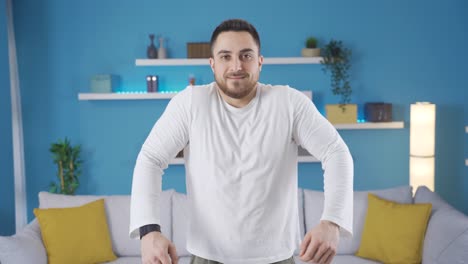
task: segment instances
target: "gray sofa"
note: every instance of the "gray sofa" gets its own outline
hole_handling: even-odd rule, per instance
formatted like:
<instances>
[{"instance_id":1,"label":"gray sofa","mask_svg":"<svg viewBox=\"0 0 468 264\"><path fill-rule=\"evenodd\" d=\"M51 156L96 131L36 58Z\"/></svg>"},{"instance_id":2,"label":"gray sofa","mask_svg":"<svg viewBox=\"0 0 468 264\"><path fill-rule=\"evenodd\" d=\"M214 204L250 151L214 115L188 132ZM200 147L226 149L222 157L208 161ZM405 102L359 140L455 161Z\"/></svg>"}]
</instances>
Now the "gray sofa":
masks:
<instances>
[{"instance_id":1,"label":"gray sofa","mask_svg":"<svg viewBox=\"0 0 468 264\"><path fill-rule=\"evenodd\" d=\"M448 263L452 264L461 263L468 263L468 217L456 210L434 193L425 187L418 188L414 198L412 194L412 188L407 186L388 189L369 191L382 198L402 203L432 203L433 207L424 242L423 253L423 264ZM114 253L119 257L114 263L130 264L141 263L140 257L140 245L138 240L132 240L128 237L130 202L130 196L67 196L41 192L39 196L40 208L69 207L78 206L100 198L105 198L106 209ZM38 221L34 220L18 234L8 237L0 237L0 264L19 264L25 263L47 264L47 254L42 242ZM190 254L185 248L185 236L187 213L187 207L186 196L173 190L167 190L162 192L161 201L161 219L162 231L176 246L180 259L179 263L185 264L190 262ZM354 256L359 246L367 209L367 192L357 190L354 194L354 236L350 238L341 238L337 255L334 259L333 264L368 264L377 262ZM323 206L324 197L322 192L304 189L300 189L298 196L302 234L313 227L319 222ZM297 256L296 250L296 263L303 263Z\"/></svg>"}]
</instances>

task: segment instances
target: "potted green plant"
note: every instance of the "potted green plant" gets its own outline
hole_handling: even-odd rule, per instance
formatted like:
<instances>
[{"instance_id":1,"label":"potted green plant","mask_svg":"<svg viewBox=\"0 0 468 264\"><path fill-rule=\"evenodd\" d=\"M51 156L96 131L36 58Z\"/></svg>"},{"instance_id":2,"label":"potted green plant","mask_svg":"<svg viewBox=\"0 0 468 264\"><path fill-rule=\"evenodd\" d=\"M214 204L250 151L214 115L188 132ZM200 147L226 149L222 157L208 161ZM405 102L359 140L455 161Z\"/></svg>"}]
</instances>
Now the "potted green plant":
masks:
<instances>
[{"instance_id":1,"label":"potted green plant","mask_svg":"<svg viewBox=\"0 0 468 264\"><path fill-rule=\"evenodd\" d=\"M322 62L324 72L326 73L330 72L332 94L341 96L339 104L326 104L326 114L329 121L333 123L357 123L357 104L350 104L352 92L352 88L350 84L350 77L349 73L351 66L351 57L352 53L350 49L345 47L342 41L332 40L325 45L322 52L323 58Z\"/></svg>"},{"instance_id":2,"label":"potted green plant","mask_svg":"<svg viewBox=\"0 0 468 264\"><path fill-rule=\"evenodd\" d=\"M49 151L53 154L53 160L57 167L57 176L59 179L59 183L51 183L50 186L49 192L54 193L66 194L73 195L78 187L79 183L78 177L80 176L81 172L82 161L80 159L81 147L80 145L72 146L69 140L66 137L63 141L59 139L57 142L51 144Z\"/></svg>"},{"instance_id":3,"label":"potted green plant","mask_svg":"<svg viewBox=\"0 0 468 264\"><path fill-rule=\"evenodd\" d=\"M314 37L309 37L308 39L307 37L305 44L305 48L302 49L301 53L303 57L315 57L320 56L320 49L316 47L318 47L318 42L316 38Z\"/></svg>"}]
</instances>

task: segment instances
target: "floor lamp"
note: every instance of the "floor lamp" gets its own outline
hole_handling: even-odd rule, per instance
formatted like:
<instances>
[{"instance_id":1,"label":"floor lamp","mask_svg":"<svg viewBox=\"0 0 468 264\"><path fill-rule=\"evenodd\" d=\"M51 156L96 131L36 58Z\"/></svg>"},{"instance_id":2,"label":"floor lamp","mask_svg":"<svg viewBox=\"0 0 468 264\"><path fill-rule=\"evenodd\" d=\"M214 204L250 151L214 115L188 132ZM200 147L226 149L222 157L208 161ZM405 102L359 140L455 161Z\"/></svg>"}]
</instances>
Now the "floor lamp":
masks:
<instances>
[{"instance_id":1,"label":"floor lamp","mask_svg":"<svg viewBox=\"0 0 468 264\"><path fill-rule=\"evenodd\" d=\"M12 121L12 141L13 145L14 177L15 199L15 221L16 231L19 232L27 223L27 210L25 173L24 152L23 129L22 123L21 102L20 87L19 83L17 57L15 36L14 32L12 0L6 0L7 8L6 10L7 16L8 50L9 48L9 64L11 89Z\"/></svg>"},{"instance_id":2,"label":"floor lamp","mask_svg":"<svg viewBox=\"0 0 468 264\"><path fill-rule=\"evenodd\" d=\"M415 192L418 186L427 186L430 190L434 191L435 165L435 132L436 110L435 104L424 102L418 102L411 104L410 117L410 184Z\"/></svg>"}]
</instances>

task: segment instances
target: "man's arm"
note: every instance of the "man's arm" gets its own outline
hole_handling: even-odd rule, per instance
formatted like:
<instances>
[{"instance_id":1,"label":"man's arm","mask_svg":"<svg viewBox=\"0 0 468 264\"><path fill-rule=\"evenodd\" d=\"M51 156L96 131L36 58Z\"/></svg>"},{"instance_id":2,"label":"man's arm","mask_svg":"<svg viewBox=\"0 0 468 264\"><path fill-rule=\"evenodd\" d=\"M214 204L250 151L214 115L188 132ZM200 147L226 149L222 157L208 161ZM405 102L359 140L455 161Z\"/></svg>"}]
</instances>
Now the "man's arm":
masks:
<instances>
[{"instance_id":1,"label":"man's arm","mask_svg":"<svg viewBox=\"0 0 468 264\"><path fill-rule=\"evenodd\" d=\"M187 145L189 136L191 97L191 86L174 97L169 103L164 112L153 127L149 135L145 141L138 155L133 175L131 202L130 223L130 238L140 238L140 232L139 228L148 225L160 224L160 213L159 202L162 189L162 180L163 170L167 168L169 161L183 148Z\"/></svg>"},{"instance_id":2,"label":"man's arm","mask_svg":"<svg viewBox=\"0 0 468 264\"><path fill-rule=\"evenodd\" d=\"M163 114L157 121L143 145L137 159L133 176L131 201L130 216L130 238L141 238L141 254L143 263L154 264L158 263L163 264L178 263L178 258L175 246L160 231L160 200L163 170L167 168L169 161L182 149L187 145L189 138L191 99L191 87L188 87L173 98L169 103Z\"/></svg>"},{"instance_id":3,"label":"man's arm","mask_svg":"<svg viewBox=\"0 0 468 264\"><path fill-rule=\"evenodd\" d=\"M301 93L291 88L291 104L294 109L293 137L295 141L315 157L322 162L322 167L324 170L324 193L325 199L324 210L321 219L335 223L340 227L340 232L344 235L352 235L353 221L353 161L348 148L332 124L322 116L311 101Z\"/></svg>"},{"instance_id":4,"label":"man's arm","mask_svg":"<svg viewBox=\"0 0 468 264\"><path fill-rule=\"evenodd\" d=\"M295 142L308 150L311 154L322 162L322 167L324 170L324 210L319 224L315 227L307 232L301 245L300 258L303 261L324 264L330 264L336 254L338 246L340 232L345 235L352 235L353 219L353 161L348 148L336 130L318 111L315 106L309 99L298 92L292 90L291 95L291 104L294 109L293 134Z\"/></svg>"}]
</instances>

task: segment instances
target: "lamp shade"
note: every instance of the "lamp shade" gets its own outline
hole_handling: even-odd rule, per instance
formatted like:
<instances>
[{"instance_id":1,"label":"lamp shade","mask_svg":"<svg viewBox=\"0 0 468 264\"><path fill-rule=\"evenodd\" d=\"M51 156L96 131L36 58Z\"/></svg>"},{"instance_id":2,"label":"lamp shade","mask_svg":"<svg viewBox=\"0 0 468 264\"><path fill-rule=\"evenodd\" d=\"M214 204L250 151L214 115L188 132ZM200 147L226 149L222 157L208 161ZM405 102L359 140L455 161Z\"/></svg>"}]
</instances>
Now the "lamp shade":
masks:
<instances>
[{"instance_id":1,"label":"lamp shade","mask_svg":"<svg viewBox=\"0 0 468 264\"><path fill-rule=\"evenodd\" d=\"M435 104L425 103L417 103L411 105L410 128L410 155L415 156L421 156L423 157L434 156L435 152L435 122L436 118L435 114L436 108Z\"/></svg>"},{"instance_id":2,"label":"lamp shade","mask_svg":"<svg viewBox=\"0 0 468 264\"><path fill-rule=\"evenodd\" d=\"M435 158L433 157L427 158L411 157L410 155L410 185L413 186L413 191L416 191L417 186L427 186L430 190L434 191L434 176Z\"/></svg>"},{"instance_id":3,"label":"lamp shade","mask_svg":"<svg viewBox=\"0 0 468 264\"><path fill-rule=\"evenodd\" d=\"M410 185L413 186L414 190L419 186L424 185L428 187L429 189L434 190L434 184L435 150L435 132L436 110L435 104L424 102L419 102L411 105L410 124Z\"/></svg>"}]
</instances>

